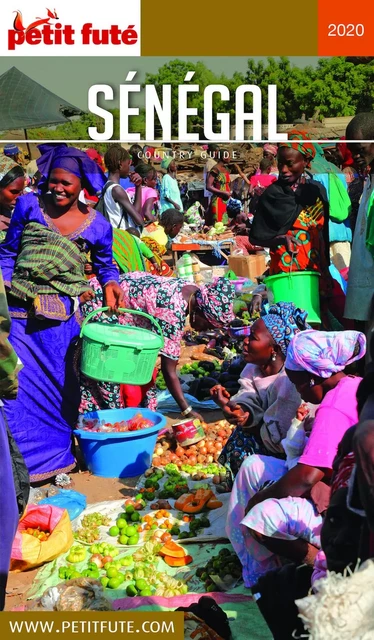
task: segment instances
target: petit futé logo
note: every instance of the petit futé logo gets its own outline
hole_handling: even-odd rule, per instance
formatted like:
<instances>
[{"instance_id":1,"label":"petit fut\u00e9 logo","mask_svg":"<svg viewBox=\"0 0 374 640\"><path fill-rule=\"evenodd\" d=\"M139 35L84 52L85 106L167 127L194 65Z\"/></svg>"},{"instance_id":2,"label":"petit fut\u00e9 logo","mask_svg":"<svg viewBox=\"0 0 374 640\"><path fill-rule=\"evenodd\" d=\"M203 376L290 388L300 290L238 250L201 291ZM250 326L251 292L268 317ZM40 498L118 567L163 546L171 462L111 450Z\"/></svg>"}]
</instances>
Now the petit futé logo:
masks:
<instances>
[{"instance_id":1,"label":"petit fut\u00e9 logo","mask_svg":"<svg viewBox=\"0 0 374 640\"><path fill-rule=\"evenodd\" d=\"M35 46L40 44L49 46L54 45L73 45L76 43L75 34L79 33L80 44L97 46L102 45L133 45L138 42L138 33L134 25L130 25L124 30L120 29L117 25L112 25L106 29L100 29L94 28L92 23L84 23L79 30L73 28L71 24L62 24L59 19L56 9L52 10L46 8L46 16L33 19L27 26L20 10L14 11L15 15L13 25L13 29L8 29L8 50L13 51L19 46L25 43Z\"/></svg>"}]
</instances>

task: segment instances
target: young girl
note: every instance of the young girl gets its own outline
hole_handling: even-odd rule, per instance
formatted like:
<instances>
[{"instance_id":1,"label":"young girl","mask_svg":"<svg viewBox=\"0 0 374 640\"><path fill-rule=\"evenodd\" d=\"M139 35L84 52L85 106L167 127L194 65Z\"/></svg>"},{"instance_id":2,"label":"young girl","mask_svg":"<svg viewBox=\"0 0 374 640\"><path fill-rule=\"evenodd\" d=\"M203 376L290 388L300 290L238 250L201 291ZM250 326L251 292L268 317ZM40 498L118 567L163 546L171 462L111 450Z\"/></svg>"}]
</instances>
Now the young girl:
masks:
<instances>
[{"instance_id":1,"label":"young girl","mask_svg":"<svg viewBox=\"0 0 374 640\"><path fill-rule=\"evenodd\" d=\"M288 344L295 334L308 328L306 321L306 313L295 307L293 303L282 302L270 307L269 312L252 325L249 336L244 339L243 356L247 364L240 378L241 390L230 399L229 393L220 385L213 387L211 394L216 403L221 407L226 418L230 422L237 425L235 430L224 447L219 462L229 468L235 477L244 459L251 454L260 453L267 455L284 455L282 443L301 403L300 395L287 376L284 367Z\"/></svg>"}]
</instances>

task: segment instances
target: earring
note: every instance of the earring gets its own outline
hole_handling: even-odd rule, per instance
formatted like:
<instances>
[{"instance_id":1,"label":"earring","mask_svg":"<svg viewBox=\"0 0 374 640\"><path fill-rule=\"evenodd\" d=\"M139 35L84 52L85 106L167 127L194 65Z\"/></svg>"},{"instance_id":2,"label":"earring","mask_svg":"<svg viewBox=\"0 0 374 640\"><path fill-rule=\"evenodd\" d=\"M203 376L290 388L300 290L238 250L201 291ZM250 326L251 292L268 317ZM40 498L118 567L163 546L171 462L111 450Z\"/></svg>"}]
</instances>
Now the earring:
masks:
<instances>
[{"instance_id":1,"label":"earring","mask_svg":"<svg viewBox=\"0 0 374 640\"><path fill-rule=\"evenodd\" d=\"M271 357L271 359L273 362L276 361L276 353L273 353Z\"/></svg>"},{"instance_id":2,"label":"earring","mask_svg":"<svg viewBox=\"0 0 374 640\"><path fill-rule=\"evenodd\" d=\"M312 377L309 384L310 388L311 388L315 386L315 382L313 378Z\"/></svg>"}]
</instances>

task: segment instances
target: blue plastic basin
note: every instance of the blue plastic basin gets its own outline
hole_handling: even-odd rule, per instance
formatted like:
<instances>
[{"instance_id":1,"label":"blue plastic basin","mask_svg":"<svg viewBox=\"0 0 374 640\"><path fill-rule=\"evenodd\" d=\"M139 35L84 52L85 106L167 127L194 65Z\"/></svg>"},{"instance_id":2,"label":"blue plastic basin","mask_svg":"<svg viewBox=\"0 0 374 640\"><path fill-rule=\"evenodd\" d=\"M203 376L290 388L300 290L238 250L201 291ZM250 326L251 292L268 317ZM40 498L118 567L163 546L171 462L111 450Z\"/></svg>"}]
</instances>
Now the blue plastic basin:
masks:
<instances>
[{"instance_id":1,"label":"blue plastic basin","mask_svg":"<svg viewBox=\"0 0 374 640\"><path fill-rule=\"evenodd\" d=\"M79 440L80 446L88 469L96 476L115 478L134 477L142 474L150 466L157 438L159 432L166 424L166 418L160 413L151 411L147 409L132 408L105 410L85 414L84 417L88 419L97 419L112 423L127 420L140 413L143 417L155 423L152 427L138 431L121 433L97 433L76 429L74 432Z\"/></svg>"}]
</instances>

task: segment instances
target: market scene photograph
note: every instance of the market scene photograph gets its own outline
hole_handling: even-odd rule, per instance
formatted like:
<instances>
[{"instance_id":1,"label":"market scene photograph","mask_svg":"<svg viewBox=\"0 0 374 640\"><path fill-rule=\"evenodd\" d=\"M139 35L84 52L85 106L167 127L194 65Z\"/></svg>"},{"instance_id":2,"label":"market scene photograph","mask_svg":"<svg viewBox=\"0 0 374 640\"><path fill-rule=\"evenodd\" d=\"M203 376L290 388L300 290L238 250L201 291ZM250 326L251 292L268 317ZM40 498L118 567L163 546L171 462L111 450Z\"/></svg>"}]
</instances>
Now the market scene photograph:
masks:
<instances>
[{"instance_id":1,"label":"market scene photograph","mask_svg":"<svg viewBox=\"0 0 374 640\"><path fill-rule=\"evenodd\" d=\"M286 61L248 62L248 72L268 80L271 71L289 80L287 92L279 89L280 128L288 139L276 142L247 142L87 142L87 128L100 122L13 66L0 75L0 499L2 534L0 540L0 610L17 612L68 611L184 611L184 637L209 640L374 639L374 306L374 126L373 59L330 58L305 71L304 94L300 87L300 70ZM362 83L362 89L339 99L332 82L326 97L320 87L326 82L328 65ZM182 60L165 64L149 81L163 85ZM199 113L191 126L196 131L201 125Z\"/></svg>"}]
</instances>

